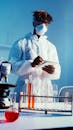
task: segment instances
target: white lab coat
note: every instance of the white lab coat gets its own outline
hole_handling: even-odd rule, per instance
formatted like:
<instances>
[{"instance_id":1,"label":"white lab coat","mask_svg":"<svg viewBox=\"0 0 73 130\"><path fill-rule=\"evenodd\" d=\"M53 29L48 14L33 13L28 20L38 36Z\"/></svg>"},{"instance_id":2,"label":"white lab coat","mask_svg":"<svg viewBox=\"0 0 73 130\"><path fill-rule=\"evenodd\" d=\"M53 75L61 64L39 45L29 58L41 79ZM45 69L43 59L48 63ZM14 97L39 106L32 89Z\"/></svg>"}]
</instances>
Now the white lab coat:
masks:
<instances>
[{"instance_id":1,"label":"white lab coat","mask_svg":"<svg viewBox=\"0 0 73 130\"><path fill-rule=\"evenodd\" d=\"M26 93L26 87L25 80L28 79L30 74L32 75L33 94L36 95L41 95L45 96L45 95L49 96L48 95L52 96L53 94L52 85L51 80L55 80L60 78L61 71L61 67L60 66L58 57L56 48L52 43L48 41L47 36L42 36L39 38L38 39L37 35L34 35L30 33L26 35L23 39L19 40L13 44L13 45L10 51L9 58L10 63L11 61L12 67L12 73L14 73L18 75L19 75L19 77L16 84L18 86L15 89L16 92L19 93L21 91L25 91ZM56 62L56 65L54 65L55 69L55 72L52 74L50 74L42 70L41 67L34 67L34 69L31 65L31 61L32 63L33 61L37 56L41 56L44 60L55 62ZM18 98L18 94L17 95L17 100Z\"/></svg>"}]
</instances>

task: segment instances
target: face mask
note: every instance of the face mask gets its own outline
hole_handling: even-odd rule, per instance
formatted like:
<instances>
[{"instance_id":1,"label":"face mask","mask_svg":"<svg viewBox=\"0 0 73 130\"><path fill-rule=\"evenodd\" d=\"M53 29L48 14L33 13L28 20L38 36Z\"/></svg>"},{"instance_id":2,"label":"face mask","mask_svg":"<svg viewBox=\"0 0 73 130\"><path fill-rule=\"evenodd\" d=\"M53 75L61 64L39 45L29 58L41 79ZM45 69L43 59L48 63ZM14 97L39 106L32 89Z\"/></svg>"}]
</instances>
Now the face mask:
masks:
<instances>
[{"instance_id":1,"label":"face mask","mask_svg":"<svg viewBox=\"0 0 73 130\"><path fill-rule=\"evenodd\" d=\"M35 29L36 29L36 33L41 36L45 34L47 32L47 28L45 24L39 24L41 25L37 25Z\"/></svg>"}]
</instances>

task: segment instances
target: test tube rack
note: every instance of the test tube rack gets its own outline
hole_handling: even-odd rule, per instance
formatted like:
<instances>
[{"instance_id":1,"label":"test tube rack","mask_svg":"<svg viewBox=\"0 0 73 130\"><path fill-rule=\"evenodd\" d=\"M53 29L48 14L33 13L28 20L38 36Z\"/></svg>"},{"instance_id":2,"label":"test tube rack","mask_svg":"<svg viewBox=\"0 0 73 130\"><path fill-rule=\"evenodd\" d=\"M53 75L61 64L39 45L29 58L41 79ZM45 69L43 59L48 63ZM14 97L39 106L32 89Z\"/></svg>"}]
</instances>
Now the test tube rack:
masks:
<instances>
[{"instance_id":1,"label":"test tube rack","mask_svg":"<svg viewBox=\"0 0 73 130\"><path fill-rule=\"evenodd\" d=\"M23 93L20 93L19 98L19 106L18 107L20 112L27 112L25 111L32 112L38 112L47 114L48 113L54 113L68 115L66 114L70 115L73 115L73 97L69 97L59 96L53 97L55 96L40 96L30 95L30 96ZM38 102L36 105L35 100L37 98L47 98L45 99L52 98L71 98L71 102L59 102L59 99L57 102L53 102L43 103L45 104L41 103L39 104ZM29 96L31 101L29 104Z\"/></svg>"}]
</instances>

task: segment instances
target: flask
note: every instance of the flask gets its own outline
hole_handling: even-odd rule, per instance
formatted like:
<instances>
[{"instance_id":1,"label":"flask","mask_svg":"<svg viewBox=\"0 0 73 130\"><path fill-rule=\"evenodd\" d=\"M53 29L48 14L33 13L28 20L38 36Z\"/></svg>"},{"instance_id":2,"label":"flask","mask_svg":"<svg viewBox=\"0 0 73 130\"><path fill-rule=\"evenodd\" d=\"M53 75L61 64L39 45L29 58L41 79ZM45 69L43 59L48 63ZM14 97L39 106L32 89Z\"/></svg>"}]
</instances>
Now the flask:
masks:
<instances>
[{"instance_id":1,"label":"flask","mask_svg":"<svg viewBox=\"0 0 73 130\"><path fill-rule=\"evenodd\" d=\"M16 101L16 93L12 94L11 93L10 102L10 108L8 108L5 112L5 117L7 122L12 122L18 119L19 115L19 114L18 110L15 105Z\"/></svg>"}]
</instances>

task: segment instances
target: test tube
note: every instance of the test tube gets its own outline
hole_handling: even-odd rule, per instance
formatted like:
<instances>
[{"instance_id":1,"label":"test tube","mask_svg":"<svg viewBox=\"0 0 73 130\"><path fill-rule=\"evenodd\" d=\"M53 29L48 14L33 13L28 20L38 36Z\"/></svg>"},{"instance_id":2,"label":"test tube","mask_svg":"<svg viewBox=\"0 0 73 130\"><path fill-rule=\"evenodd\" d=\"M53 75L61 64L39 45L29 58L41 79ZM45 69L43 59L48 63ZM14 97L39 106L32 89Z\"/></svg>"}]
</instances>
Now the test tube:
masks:
<instances>
[{"instance_id":1,"label":"test tube","mask_svg":"<svg viewBox=\"0 0 73 130\"><path fill-rule=\"evenodd\" d=\"M16 92L12 93L14 92L10 92L10 108L13 110L17 109L16 102Z\"/></svg>"},{"instance_id":2,"label":"test tube","mask_svg":"<svg viewBox=\"0 0 73 130\"><path fill-rule=\"evenodd\" d=\"M16 107L16 94L18 93L14 92L13 95L13 100L12 98L13 106L15 109Z\"/></svg>"},{"instance_id":3,"label":"test tube","mask_svg":"<svg viewBox=\"0 0 73 130\"><path fill-rule=\"evenodd\" d=\"M34 109L35 98L33 94L32 97L32 109Z\"/></svg>"},{"instance_id":4,"label":"test tube","mask_svg":"<svg viewBox=\"0 0 73 130\"><path fill-rule=\"evenodd\" d=\"M57 84L53 84L53 89L54 101L55 103L58 99L57 97L58 95L58 85Z\"/></svg>"},{"instance_id":5,"label":"test tube","mask_svg":"<svg viewBox=\"0 0 73 130\"><path fill-rule=\"evenodd\" d=\"M30 109L31 101L31 96L30 98L31 93L31 89L32 85L29 81L28 86L28 109Z\"/></svg>"},{"instance_id":6,"label":"test tube","mask_svg":"<svg viewBox=\"0 0 73 130\"><path fill-rule=\"evenodd\" d=\"M20 112L23 107L23 92L20 92L19 99L19 110Z\"/></svg>"},{"instance_id":7,"label":"test tube","mask_svg":"<svg viewBox=\"0 0 73 130\"><path fill-rule=\"evenodd\" d=\"M28 109L30 109L31 105L31 97L32 85L32 75L29 75L28 88Z\"/></svg>"},{"instance_id":8,"label":"test tube","mask_svg":"<svg viewBox=\"0 0 73 130\"><path fill-rule=\"evenodd\" d=\"M67 92L69 91L65 92L65 96L64 101L66 103L68 103L69 99L68 96L69 98L69 92Z\"/></svg>"}]
</instances>

